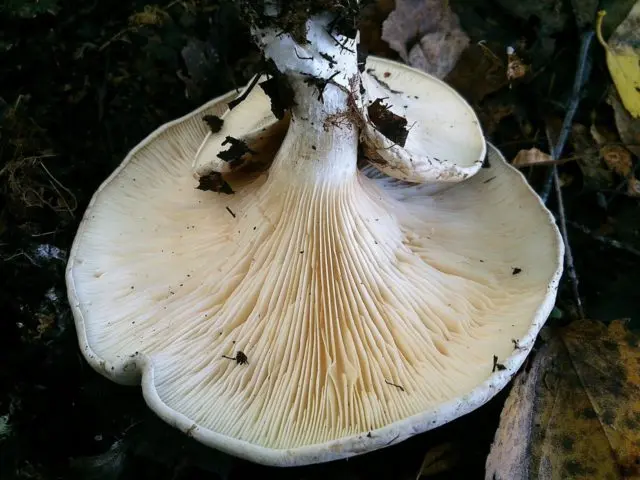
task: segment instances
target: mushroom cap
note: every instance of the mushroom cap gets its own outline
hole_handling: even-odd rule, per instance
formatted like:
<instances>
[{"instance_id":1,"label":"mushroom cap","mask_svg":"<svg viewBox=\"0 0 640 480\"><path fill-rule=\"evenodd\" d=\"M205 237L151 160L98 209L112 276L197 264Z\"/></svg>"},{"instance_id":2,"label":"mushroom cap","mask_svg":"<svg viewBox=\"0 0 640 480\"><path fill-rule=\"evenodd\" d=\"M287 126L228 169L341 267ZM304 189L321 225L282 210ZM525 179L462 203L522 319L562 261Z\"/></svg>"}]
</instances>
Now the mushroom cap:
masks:
<instances>
[{"instance_id":1,"label":"mushroom cap","mask_svg":"<svg viewBox=\"0 0 640 480\"><path fill-rule=\"evenodd\" d=\"M486 154L486 144L479 120L470 105L452 88L441 80L409 66L385 58L369 57L362 78L369 104L377 99L383 99L391 111L407 120L408 135L403 146L396 144L368 122L364 130L364 142L369 155L373 154L382 160L373 164L388 175L410 182L452 183L461 181L473 175L482 167Z\"/></svg>"},{"instance_id":2,"label":"mushroom cap","mask_svg":"<svg viewBox=\"0 0 640 480\"><path fill-rule=\"evenodd\" d=\"M441 184L448 184L461 181L475 174L481 167L486 156L486 146L479 120L470 105L452 88L440 80L419 70L391 60L369 55L362 77L362 82L366 92L365 107L362 113L368 120L365 124L363 134L364 145L374 167L388 175L408 182ZM217 153L226 148L221 145L227 135L249 141L279 130L273 125L286 123L285 119L278 121L271 111L271 100L260 88L255 87L245 100L231 110L225 109L222 115L224 122L221 132L207 135L197 152L193 163L195 175L202 176L215 172L226 173L232 170L228 163L217 157ZM380 98L391 112L405 119L408 132L403 147L386 137L369 119L367 107ZM267 78L261 77L260 83Z\"/></svg>"},{"instance_id":3,"label":"mushroom cap","mask_svg":"<svg viewBox=\"0 0 640 480\"><path fill-rule=\"evenodd\" d=\"M489 146L489 165L467 180L433 195L426 185L408 184L389 177L370 178L361 172L337 191L292 184L287 191L277 190L265 172L233 180L234 195L197 190L191 162L209 130L201 117L222 114L234 92L158 129L139 144L96 192L85 214L71 251L67 271L68 294L83 354L94 369L120 384L141 384L145 401L160 417L206 445L262 464L293 466L334 460L382 448L441 425L481 406L506 385L523 362L553 306L562 269L563 245L553 218L519 172L510 166L493 146ZM494 355L504 368L494 371Z\"/></svg>"},{"instance_id":4,"label":"mushroom cap","mask_svg":"<svg viewBox=\"0 0 640 480\"><path fill-rule=\"evenodd\" d=\"M219 116L223 121L220 131L215 133L208 132L193 158L193 172L198 177L207 175L213 172L230 173L232 169L229 163L216 156L218 153L228 148L224 143L227 136L235 138L241 138L249 143L254 143L261 140L261 136L264 132L271 133L277 129L278 124L286 125L287 119L279 120L272 114L270 99L262 89L256 86L252 89L248 99L237 104L233 109L229 109L223 101L220 106L220 112ZM238 96L245 94L253 81L239 92ZM256 80L260 83L266 80L266 76L262 76ZM265 149L256 149L261 152ZM234 95L229 100L233 99Z\"/></svg>"}]
</instances>

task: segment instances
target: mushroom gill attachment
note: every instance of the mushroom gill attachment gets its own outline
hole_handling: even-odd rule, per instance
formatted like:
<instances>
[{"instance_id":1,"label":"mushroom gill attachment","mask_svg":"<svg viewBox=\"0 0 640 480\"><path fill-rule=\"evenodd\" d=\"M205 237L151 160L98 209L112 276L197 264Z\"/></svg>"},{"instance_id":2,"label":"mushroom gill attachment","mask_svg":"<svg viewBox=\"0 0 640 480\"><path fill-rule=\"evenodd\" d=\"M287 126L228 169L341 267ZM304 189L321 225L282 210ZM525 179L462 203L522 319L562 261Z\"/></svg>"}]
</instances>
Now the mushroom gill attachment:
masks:
<instances>
[{"instance_id":1,"label":"mushroom gill attachment","mask_svg":"<svg viewBox=\"0 0 640 480\"><path fill-rule=\"evenodd\" d=\"M357 114L362 120L361 144L370 164L387 175L407 182L449 185L463 180L475 174L481 168L486 156L486 144L477 116L465 100L445 83L425 73L397 62L369 55L361 80L364 93L351 92L358 97ZM195 175L199 177L215 172L225 174L235 170L234 165L221 159L218 153L226 148L222 144L228 136L242 140L250 145L266 141L267 149L260 145L255 149L260 153L246 158L244 164L267 164L274 153L270 147L280 143L290 120L288 116L280 120L273 115L269 98L259 86L252 89L245 100L231 110L224 110L222 131L217 134L209 133L198 150L193 165ZM387 129L380 120L381 115L394 116L401 124ZM262 77L259 84L266 82L266 77ZM331 77L331 70L324 74ZM244 95L248 87L239 94Z\"/></svg>"},{"instance_id":2,"label":"mushroom gill attachment","mask_svg":"<svg viewBox=\"0 0 640 480\"><path fill-rule=\"evenodd\" d=\"M192 174L193 158L210 131L202 117L225 114L227 95L157 130L134 149L96 193L84 217L73 246L67 270L68 292L84 356L97 371L118 383L141 384L147 404L161 417L208 446L263 464L287 466L329 461L378 449L436 427L477 408L497 393L520 367L553 305L562 268L562 242L552 217L518 171L509 166L495 148L489 145L489 167L435 195L424 185L407 183L382 175L371 178L353 167L330 173L321 159L340 158L339 130L318 149L318 155L296 160L294 154L300 138L317 133L297 131L293 120L269 169L230 179L233 195L199 190ZM325 176L303 175L305 165ZM493 372L495 356L505 369Z\"/></svg>"}]
</instances>

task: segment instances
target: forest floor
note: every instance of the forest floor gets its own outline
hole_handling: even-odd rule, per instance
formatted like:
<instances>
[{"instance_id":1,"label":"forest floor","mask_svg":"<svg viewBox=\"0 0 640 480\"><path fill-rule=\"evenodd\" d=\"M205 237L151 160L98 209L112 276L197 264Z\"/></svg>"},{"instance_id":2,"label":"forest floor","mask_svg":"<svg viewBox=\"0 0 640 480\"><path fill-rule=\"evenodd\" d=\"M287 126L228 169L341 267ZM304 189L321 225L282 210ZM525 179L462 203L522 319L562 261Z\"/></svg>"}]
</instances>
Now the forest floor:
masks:
<instances>
[{"instance_id":1,"label":"forest floor","mask_svg":"<svg viewBox=\"0 0 640 480\"><path fill-rule=\"evenodd\" d=\"M427 478L481 478L508 388L480 409L441 428L380 451L332 464L276 471L206 449L161 421L146 406L138 388L118 386L94 372L81 356L66 295L64 271L68 253L82 215L95 190L139 141L160 125L192 110L208 100L248 82L259 58L233 8L214 1L184 0L153 7L140 0L124 2L65 0L13 1L0 6L0 359L0 479L252 479L274 475L282 479L415 479L427 451L444 444L459 458L444 472ZM636 299L640 277L640 193L633 177L638 159L629 154L631 172L613 169L602 155L602 138L620 146L619 129L611 103L611 82L602 47L594 40L588 55L588 80L580 97L569 140L558 165L569 238L585 317L603 322L631 318L631 327L638 327L640 304ZM512 160L520 151L535 148L548 153L547 130L556 137L571 97L583 30L590 28L588 21L580 20L580 2L543 1L536 7L516 7L523 2L451 1L473 46L480 42L498 58L499 84L488 85L491 75L477 76L477 70L458 68L449 79L478 111L488 136ZM565 274L550 325L563 325L580 316L574 286ZM362 34L372 53L399 58L379 37L379 24L393 2L381 1ZM513 45L529 73L509 86L504 82L507 45ZM544 191L550 169L547 164L522 169L538 193ZM611 5L607 20L614 26L625 16ZM547 204L557 214L559 205L552 189ZM612 33L605 22L605 35Z\"/></svg>"}]
</instances>

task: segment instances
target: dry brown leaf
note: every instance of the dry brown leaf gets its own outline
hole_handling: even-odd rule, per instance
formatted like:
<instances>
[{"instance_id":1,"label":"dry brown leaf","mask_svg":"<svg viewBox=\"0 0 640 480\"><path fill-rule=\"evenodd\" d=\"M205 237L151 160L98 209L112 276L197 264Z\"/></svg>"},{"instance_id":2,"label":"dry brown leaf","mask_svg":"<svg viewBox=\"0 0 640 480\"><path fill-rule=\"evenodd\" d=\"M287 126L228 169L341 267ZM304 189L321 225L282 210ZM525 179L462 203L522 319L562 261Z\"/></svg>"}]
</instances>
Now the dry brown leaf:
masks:
<instances>
[{"instance_id":1,"label":"dry brown leaf","mask_svg":"<svg viewBox=\"0 0 640 480\"><path fill-rule=\"evenodd\" d=\"M143 11L135 13L129 17L130 24L134 26L151 25L155 25L157 26L162 25L172 18L167 12L157 5L145 5Z\"/></svg>"},{"instance_id":2,"label":"dry brown leaf","mask_svg":"<svg viewBox=\"0 0 640 480\"><path fill-rule=\"evenodd\" d=\"M574 176L568 173L564 172L563 172L559 174L560 185L562 188L571 186L573 184L574 180Z\"/></svg>"},{"instance_id":3,"label":"dry brown leaf","mask_svg":"<svg viewBox=\"0 0 640 480\"><path fill-rule=\"evenodd\" d=\"M361 13L359 21L360 42L361 46L365 48L368 53L375 55L386 57L390 57L394 55L394 51L389 46L381 37L382 33L382 25L384 21L394 9L395 4L394 0L377 0L377 1L366 4Z\"/></svg>"},{"instance_id":4,"label":"dry brown leaf","mask_svg":"<svg viewBox=\"0 0 640 480\"><path fill-rule=\"evenodd\" d=\"M515 106L511 103L502 101L498 99L488 99L477 112L486 135L490 135L495 131L502 120L513 115L515 111Z\"/></svg>"},{"instance_id":5,"label":"dry brown leaf","mask_svg":"<svg viewBox=\"0 0 640 480\"><path fill-rule=\"evenodd\" d=\"M599 0L571 0L571 4L573 8L573 11L576 22L580 29L580 30L584 30L592 26L598 9Z\"/></svg>"},{"instance_id":6,"label":"dry brown leaf","mask_svg":"<svg viewBox=\"0 0 640 480\"><path fill-rule=\"evenodd\" d=\"M640 338L627 329L624 321L615 321L608 327L599 322L585 320L575 322L555 334L538 352L527 371L522 371L515 379L513 388L505 404L496 436L486 463L486 479L495 480L528 479L551 480L640 479Z\"/></svg>"},{"instance_id":7,"label":"dry brown leaf","mask_svg":"<svg viewBox=\"0 0 640 480\"><path fill-rule=\"evenodd\" d=\"M548 164L554 162L549 154L543 152L536 148L525 150L520 150L512 162L512 165L520 168L530 166L539 165L543 165Z\"/></svg>"},{"instance_id":8,"label":"dry brown leaf","mask_svg":"<svg viewBox=\"0 0 640 480\"><path fill-rule=\"evenodd\" d=\"M397 0L395 9L383 24L382 37L400 56L408 64L440 78L444 78L455 66L462 52L469 44L469 38L461 28L458 17L451 10L447 0Z\"/></svg>"},{"instance_id":9,"label":"dry brown leaf","mask_svg":"<svg viewBox=\"0 0 640 480\"><path fill-rule=\"evenodd\" d=\"M611 187L613 180L613 174L602 161L598 148L593 140L589 131L584 125L578 124L573 124L571 134L571 141L575 154L578 158L577 162L582 172L584 180L585 187L594 190L599 190Z\"/></svg>"},{"instance_id":10,"label":"dry brown leaf","mask_svg":"<svg viewBox=\"0 0 640 480\"><path fill-rule=\"evenodd\" d=\"M592 124L590 128L590 132L592 137L596 143L600 146L602 146L608 143L606 136L605 136L595 124Z\"/></svg>"},{"instance_id":11,"label":"dry brown leaf","mask_svg":"<svg viewBox=\"0 0 640 480\"><path fill-rule=\"evenodd\" d=\"M520 79L524 78L529 71L530 67L524 63L518 55L513 47L509 47L507 50L507 70L506 75L509 82L513 82Z\"/></svg>"},{"instance_id":12,"label":"dry brown leaf","mask_svg":"<svg viewBox=\"0 0 640 480\"><path fill-rule=\"evenodd\" d=\"M499 50L489 45L479 43L471 45L464 50L452 71L446 76L445 81L464 96L468 100L473 103L479 102L486 96L498 90L507 85L506 66L499 56L494 52Z\"/></svg>"},{"instance_id":13,"label":"dry brown leaf","mask_svg":"<svg viewBox=\"0 0 640 480\"><path fill-rule=\"evenodd\" d=\"M640 118L633 118L625 108L616 92L612 91L608 97L608 102L612 107L614 111L615 122L620 138L625 145L636 157L640 158Z\"/></svg>"},{"instance_id":14,"label":"dry brown leaf","mask_svg":"<svg viewBox=\"0 0 640 480\"><path fill-rule=\"evenodd\" d=\"M640 180L639 180L634 176L632 176L628 181L627 190L627 194L633 197L640 197Z\"/></svg>"},{"instance_id":15,"label":"dry brown leaf","mask_svg":"<svg viewBox=\"0 0 640 480\"><path fill-rule=\"evenodd\" d=\"M423 459L423 461L417 476L415 480L426 479L441 474L454 468L460 460L460 453L455 449L451 443L443 443L427 451Z\"/></svg>"},{"instance_id":16,"label":"dry brown leaf","mask_svg":"<svg viewBox=\"0 0 640 480\"><path fill-rule=\"evenodd\" d=\"M624 177L630 176L633 167L633 163L630 152L625 148L619 145L605 145L600 150L600 154L609 168L612 171Z\"/></svg>"}]
</instances>

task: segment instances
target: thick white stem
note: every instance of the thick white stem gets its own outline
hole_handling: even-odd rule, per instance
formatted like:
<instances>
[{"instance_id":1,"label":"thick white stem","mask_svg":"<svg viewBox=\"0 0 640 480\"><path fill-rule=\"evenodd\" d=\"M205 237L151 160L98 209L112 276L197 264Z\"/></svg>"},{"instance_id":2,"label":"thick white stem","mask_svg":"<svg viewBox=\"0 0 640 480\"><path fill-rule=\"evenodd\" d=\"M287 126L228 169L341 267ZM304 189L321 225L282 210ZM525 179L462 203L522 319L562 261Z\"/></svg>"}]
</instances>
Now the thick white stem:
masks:
<instances>
[{"instance_id":1,"label":"thick white stem","mask_svg":"<svg viewBox=\"0 0 640 480\"><path fill-rule=\"evenodd\" d=\"M270 176L294 184L304 184L321 182L329 184L337 184L352 179L357 170L358 128L348 116L346 93L334 85L327 85L323 93L324 102L318 100L318 92L316 87L306 84L298 78L289 78L296 94L297 104L292 110L292 117L287 134L274 160L270 170Z\"/></svg>"},{"instance_id":2,"label":"thick white stem","mask_svg":"<svg viewBox=\"0 0 640 480\"><path fill-rule=\"evenodd\" d=\"M291 173L304 177L356 171L358 139L374 166L389 176L416 183L457 183L473 175L481 168L487 150L477 117L464 100L446 85L416 71L392 62L376 60L386 76L394 75L396 83L403 84L401 91L392 89L378 80L374 81L368 73L360 74L358 67L357 40L340 36L331 27L331 15L318 15L306 22L306 42L297 43L291 35L273 28L255 29L253 33L266 57L272 61L293 90L295 104L290 111L291 125L273 163L274 172ZM246 100L224 115L224 124L221 131L207 136L194 159L194 173L197 178L213 172L230 173L246 167L266 168L270 163L289 119L278 122L270 110L269 99L258 86ZM376 99L384 99L388 104L386 114L393 112L399 123L404 117L410 126L408 136L401 147L389 137L393 132L380 131L385 122L379 118L370 119L368 108ZM237 162L228 162L220 154L229 142L228 137L245 141L254 151Z\"/></svg>"},{"instance_id":3,"label":"thick white stem","mask_svg":"<svg viewBox=\"0 0 640 480\"><path fill-rule=\"evenodd\" d=\"M356 169L359 132L354 112L361 109L359 94L360 79L357 62L357 39L350 39L331 32L331 16L315 16L307 22L307 43L300 45L289 35L272 29L257 30L253 33L268 59L272 60L293 91L295 104L291 109L291 120L286 136L275 157L271 169L271 177L285 176L292 185L304 178L309 179L322 177L322 181L332 181L328 177L344 180L355 174ZM244 101L223 115L224 123L221 131L207 136L195 156L193 166L194 176L199 177L215 172L230 173L237 168L217 155L227 149L225 138L230 137L245 141L259 153L249 157L248 162L269 163L274 145L267 144L281 141L280 132L286 125L287 119L278 122L269 109L269 99L257 86L249 95L250 100ZM296 175L297 181L291 182L292 174Z\"/></svg>"},{"instance_id":4,"label":"thick white stem","mask_svg":"<svg viewBox=\"0 0 640 480\"><path fill-rule=\"evenodd\" d=\"M356 172L358 141L359 133L350 103L356 100L351 90L358 92L359 82L356 47L357 39L349 39L330 32L331 16L317 16L307 22L307 44L301 45L295 42L291 36L269 29L253 32L263 48L265 56L273 61L278 69L287 79L294 92L295 106L291 109L292 117L289 130L271 168L271 175L290 178L294 174L297 181L340 182L352 177Z\"/></svg>"},{"instance_id":5,"label":"thick white stem","mask_svg":"<svg viewBox=\"0 0 640 480\"><path fill-rule=\"evenodd\" d=\"M321 79L327 79L331 78L333 83L340 85L348 91L350 87L350 81L354 76L358 76L357 53L358 37L351 39L340 35L334 31L330 31L333 18L330 14L311 17L306 23L308 43L301 45L296 42L290 34L279 32L272 28L256 30L253 33L267 58L273 60L279 71L286 75L304 75Z\"/></svg>"}]
</instances>

